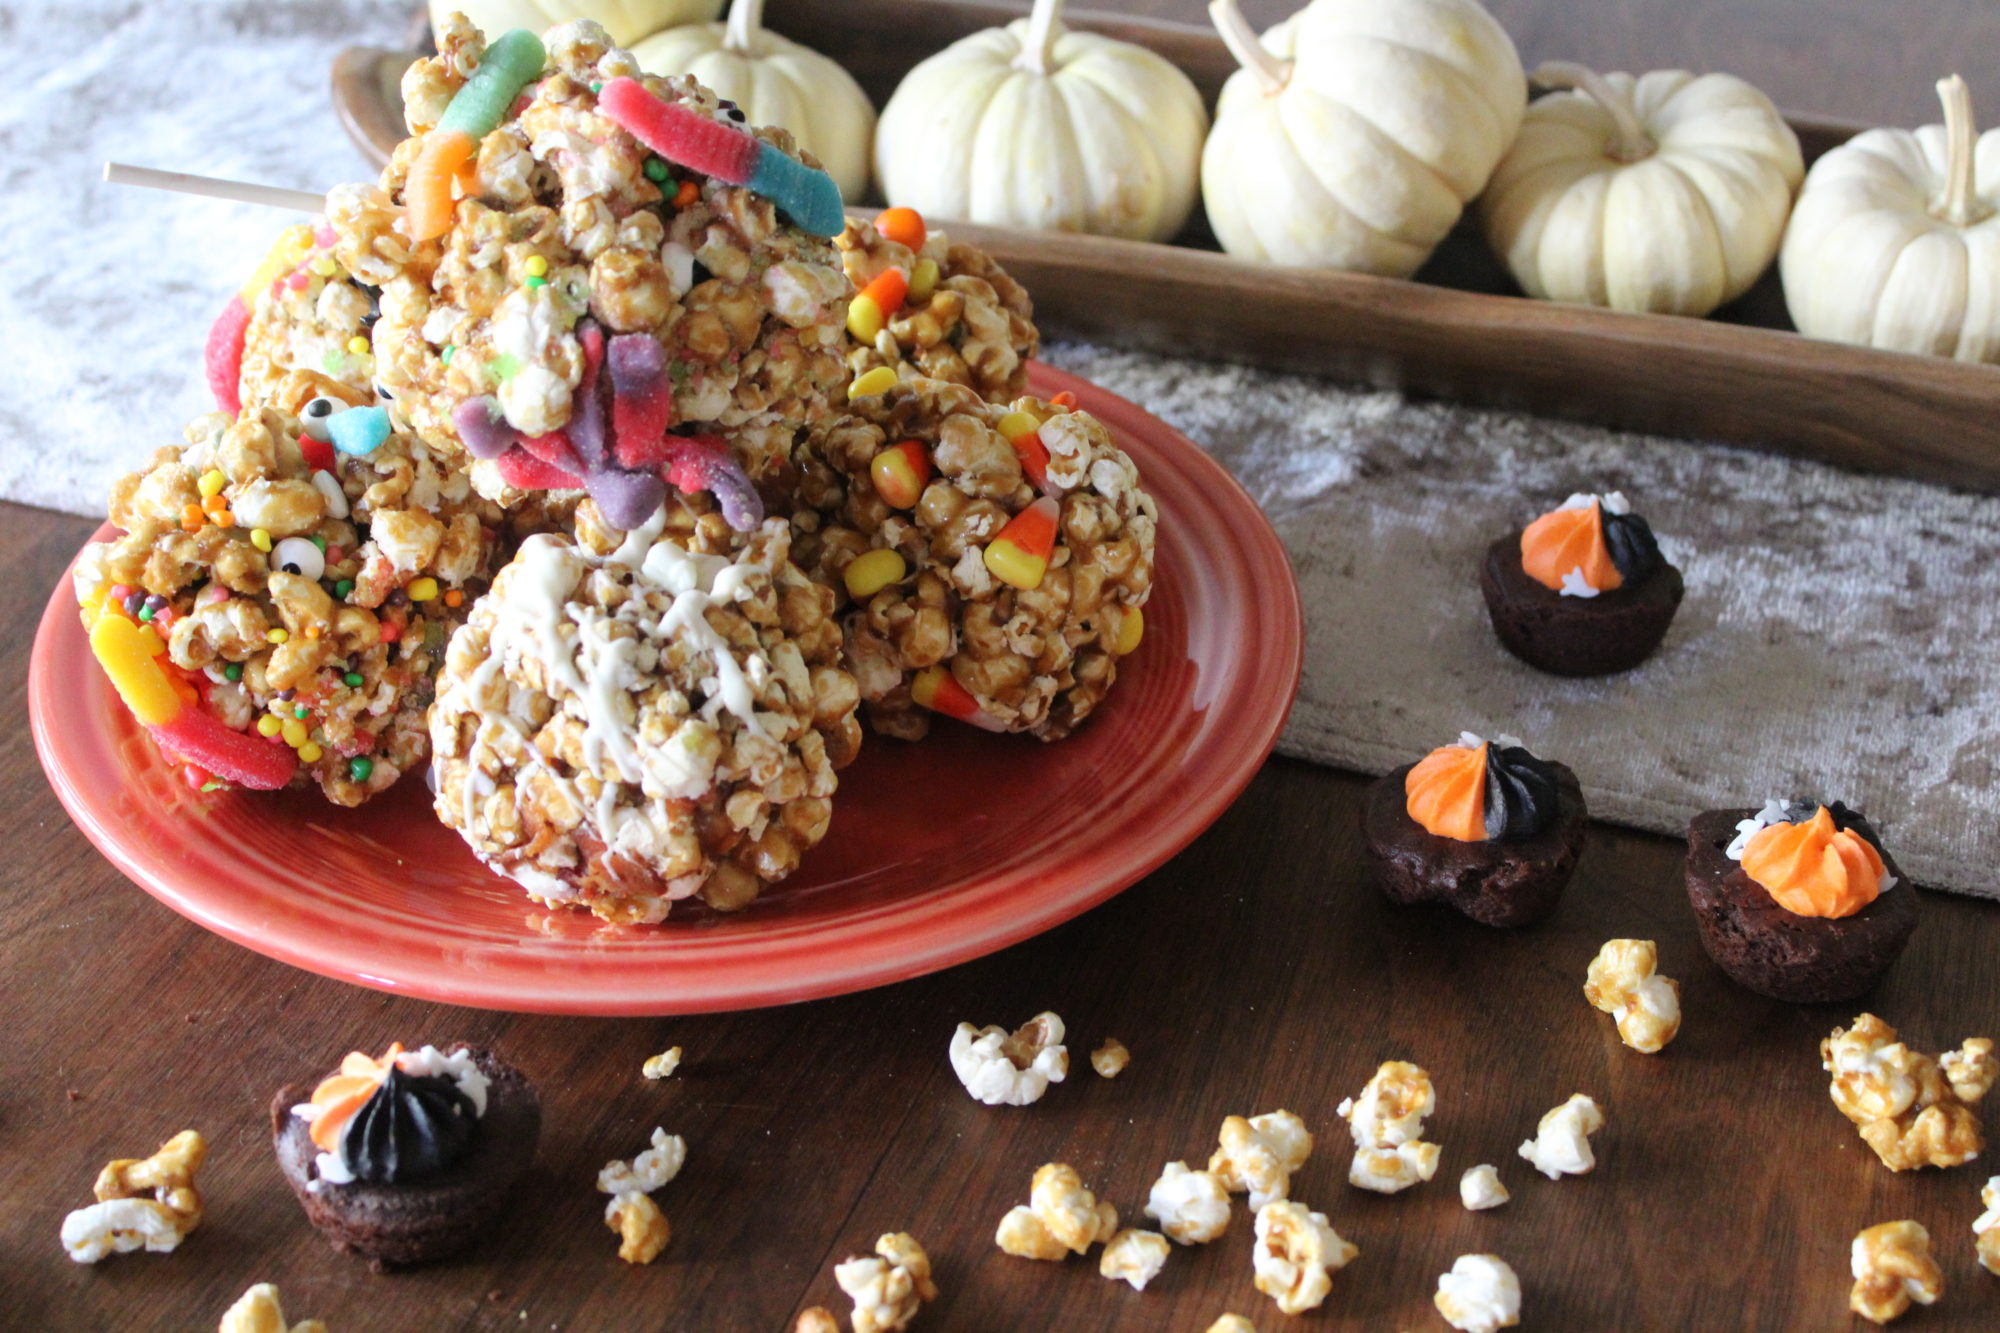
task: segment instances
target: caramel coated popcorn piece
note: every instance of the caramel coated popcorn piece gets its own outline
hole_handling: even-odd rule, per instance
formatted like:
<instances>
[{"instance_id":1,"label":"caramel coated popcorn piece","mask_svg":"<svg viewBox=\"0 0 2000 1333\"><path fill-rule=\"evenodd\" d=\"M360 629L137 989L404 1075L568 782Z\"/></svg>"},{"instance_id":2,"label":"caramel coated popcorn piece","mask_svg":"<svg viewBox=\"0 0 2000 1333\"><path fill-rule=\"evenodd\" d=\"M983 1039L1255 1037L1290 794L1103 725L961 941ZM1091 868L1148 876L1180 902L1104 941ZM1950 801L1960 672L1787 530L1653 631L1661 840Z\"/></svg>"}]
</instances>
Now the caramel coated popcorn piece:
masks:
<instances>
[{"instance_id":1,"label":"caramel coated popcorn piece","mask_svg":"<svg viewBox=\"0 0 2000 1333\"><path fill-rule=\"evenodd\" d=\"M1099 1272L1105 1278L1124 1280L1135 1290L1142 1290L1163 1268L1170 1250L1167 1239L1158 1233L1128 1228L1118 1232L1106 1245L1100 1257Z\"/></svg>"},{"instance_id":2,"label":"caramel coated popcorn piece","mask_svg":"<svg viewBox=\"0 0 2000 1333\"><path fill-rule=\"evenodd\" d=\"M890 1233L878 1238L874 1256L852 1257L834 1267L835 1281L855 1303L851 1320L853 1333L889 1333L907 1329L923 1304L936 1299L939 1291L932 1279L930 1261L922 1246L906 1233Z\"/></svg>"},{"instance_id":3,"label":"caramel coated popcorn piece","mask_svg":"<svg viewBox=\"0 0 2000 1333\"><path fill-rule=\"evenodd\" d=\"M960 1082L975 1099L986 1105L1028 1106L1041 1098L1050 1083L1066 1080L1069 1056L1063 1043L1066 1028L1058 1015L1044 1011L1010 1035L996 1025L978 1029L960 1022L949 1046L949 1059Z\"/></svg>"},{"instance_id":4,"label":"caramel coated popcorn piece","mask_svg":"<svg viewBox=\"0 0 2000 1333\"><path fill-rule=\"evenodd\" d=\"M1408 1061L1383 1062L1357 1098L1344 1099L1337 1111L1348 1123L1356 1147L1348 1178L1353 1186L1390 1195L1435 1176L1441 1148L1421 1140L1425 1120L1435 1108L1435 1093L1427 1072Z\"/></svg>"},{"instance_id":5,"label":"caramel coated popcorn piece","mask_svg":"<svg viewBox=\"0 0 2000 1333\"><path fill-rule=\"evenodd\" d=\"M1234 1313L1225 1313L1207 1328L1203 1333L1255 1333L1254 1325L1245 1317Z\"/></svg>"},{"instance_id":6,"label":"caramel coated popcorn piece","mask_svg":"<svg viewBox=\"0 0 2000 1333\"><path fill-rule=\"evenodd\" d=\"M1434 1302L1441 1315L1454 1328L1466 1333L1490 1333L1519 1324L1521 1290L1516 1274L1504 1260L1489 1254L1459 1256L1449 1272L1440 1276Z\"/></svg>"},{"instance_id":7,"label":"caramel coated popcorn piece","mask_svg":"<svg viewBox=\"0 0 2000 1333\"><path fill-rule=\"evenodd\" d=\"M1322 1213L1309 1211L1303 1204L1276 1198L1257 1209L1253 1258L1254 1286L1274 1299L1281 1312L1294 1315L1320 1306L1331 1289L1330 1272L1341 1269L1359 1254L1358 1247L1340 1237Z\"/></svg>"},{"instance_id":8,"label":"caramel coated popcorn piece","mask_svg":"<svg viewBox=\"0 0 2000 1333\"><path fill-rule=\"evenodd\" d=\"M206 1157L207 1145L198 1131L186 1130L167 1141L148 1159L116 1159L103 1167L93 1187L97 1203L67 1214L61 1229L61 1241L73 1261L93 1264L113 1253L129 1253L142 1248L153 1252L170 1252L203 1221L203 1202L193 1180Z\"/></svg>"},{"instance_id":9,"label":"caramel coated popcorn piece","mask_svg":"<svg viewBox=\"0 0 2000 1333\"><path fill-rule=\"evenodd\" d=\"M662 1053L648 1058L642 1066L643 1076L650 1080L660 1080L671 1076L679 1067L682 1057L682 1047L675 1046Z\"/></svg>"},{"instance_id":10,"label":"caramel coated popcorn piece","mask_svg":"<svg viewBox=\"0 0 2000 1333\"><path fill-rule=\"evenodd\" d=\"M1287 1197L1290 1174L1300 1168L1309 1157L1315 1141L1298 1116L1284 1109L1248 1118L1227 1116L1219 1133L1219 1145L1208 1166L1229 1193L1249 1192L1251 1208L1258 1209L1271 1200Z\"/></svg>"},{"instance_id":11,"label":"caramel coated popcorn piece","mask_svg":"<svg viewBox=\"0 0 2000 1333\"><path fill-rule=\"evenodd\" d=\"M651 1147L628 1162L616 1160L607 1163L598 1174L597 1189L612 1196L605 1209L605 1224L622 1237L618 1256L631 1264L651 1263L670 1241L671 1231L667 1220L649 1194L663 1187L677 1176L685 1162L686 1146L680 1135L668 1135L657 1126L652 1134Z\"/></svg>"},{"instance_id":12,"label":"caramel coated popcorn piece","mask_svg":"<svg viewBox=\"0 0 2000 1333\"><path fill-rule=\"evenodd\" d=\"M1976 1038L1939 1060L1908 1049L1891 1025L1865 1012L1847 1029L1837 1028L1821 1045L1823 1068L1831 1075L1830 1094L1836 1106L1858 1127L1861 1137L1893 1172L1929 1166L1954 1167L1974 1159L1983 1147L1982 1125L1972 1107L1993 1084L1992 1042Z\"/></svg>"},{"instance_id":13,"label":"caramel coated popcorn piece","mask_svg":"<svg viewBox=\"0 0 2000 1333\"><path fill-rule=\"evenodd\" d=\"M1489 1164L1481 1164L1469 1169L1461 1176L1460 1187L1461 1201L1466 1209L1476 1211L1490 1209L1507 1203L1512 1196L1499 1178L1496 1168Z\"/></svg>"},{"instance_id":14,"label":"caramel coated popcorn piece","mask_svg":"<svg viewBox=\"0 0 2000 1333\"><path fill-rule=\"evenodd\" d=\"M1973 1223L1977 1255L1981 1264L1990 1272L2000 1276L2000 1175L1995 1175L1985 1184L1981 1197L1987 1209Z\"/></svg>"},{"instance_id":15,"label":"caramel coated popcorn piece","mask_svg":"<svg viewBox=\"0 0 2000 1333\"><path fill-rule=\"evenodd\" d=\"M1929 1251L1929 1237L1925 1228L1913 1221L1903 1220L1874 1225L1858 1234L1852 1245L1851 1268L1855 1280L1850 1296L1850 1309L1876 1324L1885 1324L1905 1313L1913 1302L1930 1306L1942 1293L1943 1275Z\"/></svg>"},{"instance_id":16,"label":"caramel coated popcorn piece","mask_svg":"<svg viewBox=\"0 0 2000 1333\"><path fill-rule=\"evenodd\" d=\"M1614 1016L1621 1040L1632 1049L1645 1053L1657 1053L1678 1033L1681 1017L1677 982L1657 974L1657 947L1651 940L1615 939L1606 942L1589 965L1584 992L1592 1006Z\"/></svg>"},{"instance_id":17,"label":"caramel coated popcorn piece","mask_svg":"<svg viewBox=\"0 0 2000 1333\"><path fill-rule=\"evenodd\" d=\"M1158 1221L1166 1235L1183 1246L1213 1242L1226 1232L1231 1218L1231 1205L1226 1187L1215 1172L1190 1170L1184 1161L1166 1163L1159 1179L1152 1185L1144 1213Z\"/></svg>"},{"instance_id":18,"label":"caramel coated popcorn piece","mask_svg":"<svg viewBox=\"0 0 2000 1333\"><path fill-rule=\"evenodd\" d=\"M217 1333L327 1333L326 1324L316 1319L302 1321L295 1325L288 1324L281 1305L277 1286L261 1282L249 1288L222 1316Z\"/></svg>"},{"instance_id":19,"label":"caramel coated popcorn piece","mask_svg":"<svg viewBox=\"0 0 2000 1333\"><path fill-rule=\"evenodd\" d=\"M841 1333L840 1325L834 1315L823 1307L812 1307L801 1312L794 1325L793 1333Z\"/></svg>"},{"instance_id":20,"label":"caramel coated popcorn piece","mask_svg":"<svg viewBox=\"0 0 2000 1333\"><path fill-rule=\"evenodd\" d=\"M996 1231L996 1245L1011 1256L1058 1262L1073 1253L1082 1254L1093 1244L1109 1241L1118 1232L1118 1210L1107 1201L1098 1201L1073 1168L1061 1163L1048 1163L1037 1169L1032 1181L1030 1204L1009 1210Z\"/></svg>"},{"instance_id":21,"label":"caramel coated popcorn piece","mask_svg":"<svg viewBox=\"0 0 2000 1333\"><path fill-rule=\"evenodd\" d=\"M1597 1165L1588 1136L1603 1128L1604 1116L1594 1100L1579 1092L1543 1116L1539 1122L1536 1137L1522 1144L1518 1153L1550 1179L1587 1173Z\"/></svg>"},{"instance_id":22,"label":"caramel coated popcorn piece","mask_svg":"<svg viewBox=\"0 0 2000 1333\"><path fill-rule=\"evenodd\" d=\"M1114 1038L1106 1038L1102 1044L1092 1052L1090 1058L1093 1069L1102 1077L1107 1079L1116 1078L1130 1063L1130 1053L1123 1043Z\"/></svg>"}]
</instances>

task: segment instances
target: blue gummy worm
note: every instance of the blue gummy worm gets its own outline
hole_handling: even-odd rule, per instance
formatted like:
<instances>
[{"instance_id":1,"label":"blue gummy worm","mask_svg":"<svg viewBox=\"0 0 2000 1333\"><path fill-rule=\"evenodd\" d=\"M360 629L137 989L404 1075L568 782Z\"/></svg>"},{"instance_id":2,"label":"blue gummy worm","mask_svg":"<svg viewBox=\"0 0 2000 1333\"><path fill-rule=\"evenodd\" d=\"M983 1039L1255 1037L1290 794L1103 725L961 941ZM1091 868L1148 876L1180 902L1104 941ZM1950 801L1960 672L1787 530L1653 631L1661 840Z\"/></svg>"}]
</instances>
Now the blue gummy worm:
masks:
<instances>
[{"instance_id":1,"label":"blue gummy worm","mask_svg":"<svg viewBox=\"0 0 2000 1333\"><path fill-rule=\"evenodd\" d=\"M838 235L845 227L844 208L838 186L826 172L810 167L767 143L760 142L758 155L747 185L749 189L770 199L802 229L815 235L830 237Z\"/></svg>"}]
</instances>

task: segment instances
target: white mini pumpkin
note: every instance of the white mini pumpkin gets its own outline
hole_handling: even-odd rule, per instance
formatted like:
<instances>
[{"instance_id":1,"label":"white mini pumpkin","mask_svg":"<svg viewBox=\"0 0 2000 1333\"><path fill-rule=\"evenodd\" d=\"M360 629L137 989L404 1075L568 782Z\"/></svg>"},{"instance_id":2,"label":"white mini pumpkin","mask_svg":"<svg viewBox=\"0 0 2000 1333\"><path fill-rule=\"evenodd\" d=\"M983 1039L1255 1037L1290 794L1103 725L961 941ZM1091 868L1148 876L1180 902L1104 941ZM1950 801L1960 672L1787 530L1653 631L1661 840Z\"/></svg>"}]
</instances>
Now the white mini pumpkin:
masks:
<instances>
[{"instance_id":1,"label":"white mini pumpkin","mask_svg":"<svg viewBox=\"0 0 2000 1333\"><path fill-rule=\"evenodd\" d=\"M1796 136L1765 94L1732 75L1668 71L1598 74L1581 66L1558 61L1538 68L1531 82L1560 90L1529 104L1518 138L1495 172L1477 208L1488 241L1528 295L1630 311L1700 316L1745 293L1776 257L1804 167Z\"/></svg>"},{"instance_id":2,"label":"white mini pumpkin","mask_svg":"<svg viewBox=\"0 0 2000 1333\"><path fill-rule=\"evenodd\" d=\"M687 24L659 32L632 48L642 68L659 75L689 74L741 108L752 124L783 126L830 171L848 202L857 201L866 190L876 116L872 104L852 76L832 59L762 27L763 0L734 0L727 23Z\"/></svg>"},{"instance_id":3,"label":"white mini pumpkin","mask_svg":"<svg viewBox=\"0 0 2000 1333\"><path fill-rule=\"evenodd\" d=\"M1194 206L1206 112L1193 82L1165 59L1143 47L1093 34L1066 31L1060 22L1061 0L1037 0L1029 18L964 38L911 70L884 109L876 135L876 176L889 203L912 207L927 217L1164 241L1179 231Z\"/></svg>"},{"instance_id":4,"label":"white mini pumpkin","mask_svg":"<svg viewBox=\"0 0 2000 1333\"><path fill-rule=\"evenodd\" d=\"M1475 0L1315 0L1258 39L1233 0L1213 0L1209 12L1242 68L1226 81L1203 157L1202 194L1217 238L1232 256L1406 277L1420 266L1482 188L1518 130L1526 97L1525 80L1515 47L1496 21Z\"/></svg>"},{"instance_id":5,"label":"white mini pumpkin","mask_svg":"<svg viewBox=\"0 0 2000 1333\"><path fill-rule=\"evenodd\" d=\"M1781 252L1780 270L1792 320L1807 335L1885 349L1950 356L1967 361L2000 363L2000 129L1976 136L1969 91L1956 74L1937 84L1946 122L1913 131L1874 128L1820 157L1807 177Z\"/></svg>"},{"instance_id":6,"label":"white mini pumpkin","mask_svg":"<svg viewBox=\"0 0 2000 1333\"><path fill-rule=\"evenodd\" d=\"M433 28L454 12L461 12L490 39L512 29L525 29L539 35L554 26L577 19L592 19L604 27L614 44L628 48L647 35L676 24L707 22L720 13L724 0L428 0Z\"/></svg>"}]
</instances>

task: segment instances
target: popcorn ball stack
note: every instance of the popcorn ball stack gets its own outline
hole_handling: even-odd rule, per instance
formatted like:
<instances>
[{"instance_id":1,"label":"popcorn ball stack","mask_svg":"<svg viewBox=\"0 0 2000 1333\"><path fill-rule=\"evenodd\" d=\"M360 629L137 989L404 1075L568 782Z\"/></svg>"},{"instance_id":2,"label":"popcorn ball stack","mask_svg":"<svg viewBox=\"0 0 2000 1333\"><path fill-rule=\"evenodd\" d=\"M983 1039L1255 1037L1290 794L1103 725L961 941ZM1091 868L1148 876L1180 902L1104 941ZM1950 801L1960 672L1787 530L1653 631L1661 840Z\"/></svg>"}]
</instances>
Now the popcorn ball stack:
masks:
<instances>
[{"instance_id":1,"label":"popcorn ball stack","mask_svg":"<svg viewBox=\"0 0 2000 1333\"><path fill-rule=\"evenodd\" d=\"M1047 741L1065 736L1097 706L1115 681L1118 659L1138 647L1153 574L1156 510L1133 464L1098 420L1062 403L1021 398L1009 409L985 402L968 388L921 378L858 397L847 414L816 431L799 448L798 560L844 596L847 656L877 732L920 739L935 711L992 731L1027 732Z\"/></svg>"},{"instance_id":2,"label":"popcorn ball stack","mask_svg":"<svg viewBox=\"0 0 2000 1333\"><path fill-rule=\"evenodd\" d=\"M439 815L493 868L519 882L539 901L581 906L612 922L657 922L681 899L697 894L720 911L744 907L769 883L785 877L828 829L836 768L852 758L859 741L855 682L839 665L840 642L829 593L790 564L788 525L771 519L746 538L703 524L684 542L662 537L665 510L614 547L585 520L583 547L546 533L529 539L451 643L431 721Z\"/></svg>"},{"instance_id":3,"label":"popcorn ball stack","mask_svg":"<svg viewBox=\"0 0 2000 1333\"><path fill-rule=\"evenodd\" d=\"M339 187L328 197L336 260L366 278L382 263L380 316L370 331L377 378L419 434L443 452L471 456L482 493L587 488L612 523L637 528L673 489L715 491L738 528L753 528L762 514L750 480L783 468L793 431L819 418L848 375L842 352L849 286L829 239L844 223L833 181L796 151L785 130L748 128L740 111L691 79L648 76L591 21L552 28L545 41L519 29L488 41L459 15L438 28L439 55L413 64L402 82L410 138L396 149L377 186Z\"/></svg>"},{"instance_id":4,"label":"popcorn ball stack","mask_svg":"<svg viewBox=\"0 0 2000 1333\"><path fill-rule=\"evenodd\" d=\"M316 784L334 803L358 806L428 754L424 719L447 637L490 572L498 512L416 437L393 431L380 408L346 409L323 397L309 405L306 424L269 406L199 418L187 428L185 445L157 450L147 467L114 485L109 513L124 535L85 547L74 570L75 589L94 651L128 706L194 786L271 789Z\"/></svg>"}]
</instances>

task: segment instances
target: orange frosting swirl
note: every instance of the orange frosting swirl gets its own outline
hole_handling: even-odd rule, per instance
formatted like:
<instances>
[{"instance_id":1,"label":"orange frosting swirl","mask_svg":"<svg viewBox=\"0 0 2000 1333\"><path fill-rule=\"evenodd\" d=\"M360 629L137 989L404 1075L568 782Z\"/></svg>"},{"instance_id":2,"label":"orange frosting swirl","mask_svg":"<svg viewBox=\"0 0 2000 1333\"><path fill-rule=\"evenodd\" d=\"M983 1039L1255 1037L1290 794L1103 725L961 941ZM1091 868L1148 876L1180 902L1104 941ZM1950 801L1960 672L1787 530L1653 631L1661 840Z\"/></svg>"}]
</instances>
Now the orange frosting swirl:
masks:
<instances>
[{"instance_id":1,"label":"orange frosting swirl","mask_svg":"<svg viewBox=\"0 0 2000 1333\"><path fill-rule=\"evenodd\" d=\"M1851 829L1838 829L1829 810L1822 806L1804 823L1774 823L1754 833L1746 845L1740 862L1745 872L1784 909L1798 916L1828 918L1847 917L1861 911L1879 896L1886 865L1872 843Z\"/></svg>"},{"instance_id":2,"label":"orange frosting swirl","mask_svg":"<svg viewBox=\"0 0 2000 1333\"><path fill-rule=\"evenodd\" d=\"M1405 780L1407 814L1420 826L1435 836L1470 842L1486 841L1485 802L1489 746L1484 742L1475 748L1452 744L1433 751L1411 769Z\"/></svg>"},{"instance_id":3,"label":"orange frosting swirl","mask_svg":"<svg viewBox=\"0 0 2000 1333\"><path fill-rule=\"evenodd\" d=\"M343 1127L374 1093L391 1065L404 1050L400 1043L393 1043L379 1062L360 1052L351 1052L343 1060L339 1073L322 1081L312 1094L311 1104L324 1108L308 1129L312 1141L324 1151L334 1152Z\"/></svg>"},{"instance_id":4,"label":"orange frosting swirl","mask_svg":"<svg viewBox=\"0 0 2000 1333\"><path fill-rule=\"evenodd\" d=\"M1584 581L1599 593L1615 590L1625 582L1606 543L1600 504L1593 502L1580 508L1560 508L1540 517L1523 530L1520 541L1523 569L1530 577L1554 591L1562 591L1566 575L1580 568Z\"/></svg>"}]
</instances>

